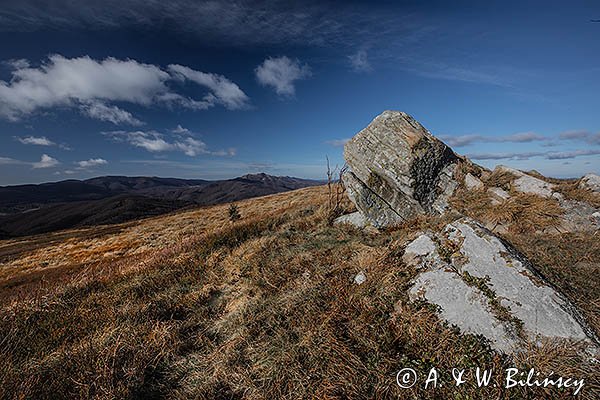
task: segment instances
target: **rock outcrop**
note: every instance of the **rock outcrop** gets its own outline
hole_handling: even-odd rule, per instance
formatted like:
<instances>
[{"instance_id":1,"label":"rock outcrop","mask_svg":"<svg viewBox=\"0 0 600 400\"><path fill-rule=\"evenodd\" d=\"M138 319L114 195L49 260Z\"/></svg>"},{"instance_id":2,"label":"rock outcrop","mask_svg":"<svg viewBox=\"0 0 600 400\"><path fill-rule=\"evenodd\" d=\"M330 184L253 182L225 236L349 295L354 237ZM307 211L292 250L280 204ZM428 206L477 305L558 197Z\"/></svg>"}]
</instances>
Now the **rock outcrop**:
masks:
<instances>
[{"instance_id":1,"label":"rock outcrop","mask_svg":"<svg viewBox=\"0 0 600 400\"><path fill-rule=\"evenodd\" d=\"M406 247L403 259L406 263L424 271L417 276L409 293L412 299L423 299L439 306L441 317L451 324L458 326L463 332L484 335L495 349L507 353L518 351L526 341L535 342L543 338L564 339L585 343L594 354L598 352L598 340L581 315L571 303L540 276L527 259L476 222L466 217L447 225L442 233L423 234Z\"/></svg>"},{"instance_id":2,"label":"rock outcrop","mask_svg":"<svg viewBox=\"0 0 600 400\"><path fill-rule=\"evenodd\" d=\"M600 193L600 176L595 174L586 174L581 180L579 184L580 188L587 189L595 192Z\"/></svg>"},{"instance_id":3,"label":"rock outcrop","mask_svg":"<svg viewBox=\"0 0 600 400\"><path fill-rule=\"evenodd\" d=\"M501 165L500 165L495 168L494 172L506 172L515 176L516 178L512 183L512 187L518 192L523 193L534 194L539 196L548 198L558 194L554 192L554 185L516 169Z\"/></svg>"},{"instance_id":4,"label":"rock outcrop","mask_svg":"<svg viewBox=\"0 0 600 400\"><path fill-rule=\"evenodd\" d=\"M458 195L467 193L484 202L489 198L488 206L505 206L503 211L508 214L521 199L532 208L537 205L545 220L554 217L557 223L547 225L559 232L592 231L598 228L598 211L592 203L565 197L562 186L539 178L536 172L527 173L500 165L492 173L456 154L411 117L403 112L384 111L345 145L344 154L349 169L342 178L350 198L355 204L358 212L337 218L336 223L350 223L361 228L369 224L379 228L397 224L422 214L438 215L445 212L454 193ZM538 273L527 259L484 227L482 223L463 217L448 225L440 232L424 233L405 247L403 263L418 270L408 297L414 300L421 299L437 305L441 317L464 332L485 336L494 348L501 352L514 353L529 343L537 343L544 338L574 341L584 344L596 357L600 356L600 341L575 306ZM600 176L588 175L579 182L579 187L595 191L600 188ZM358 284L365 282L360 273L354 281ZM534 230L542 235L544 230Z\"/></svg>"},{"instance_id":5,"label":"rock outcrop","mask_svg":"<svg viewBox=\"0 0 600 400\"><path fill-rule=\"evenodd\" d=\"M457 163L461 158L442 142L436 138L412 117L403 112L385 111L376 118L345 145L344 156L350 168L342 177L349 195L360 212L376 227L383 227L396 224L419 214L428 213L434 214L443 212L447 207L447 201L458 185L453 176Z\"/></svg>"}]
</instances>

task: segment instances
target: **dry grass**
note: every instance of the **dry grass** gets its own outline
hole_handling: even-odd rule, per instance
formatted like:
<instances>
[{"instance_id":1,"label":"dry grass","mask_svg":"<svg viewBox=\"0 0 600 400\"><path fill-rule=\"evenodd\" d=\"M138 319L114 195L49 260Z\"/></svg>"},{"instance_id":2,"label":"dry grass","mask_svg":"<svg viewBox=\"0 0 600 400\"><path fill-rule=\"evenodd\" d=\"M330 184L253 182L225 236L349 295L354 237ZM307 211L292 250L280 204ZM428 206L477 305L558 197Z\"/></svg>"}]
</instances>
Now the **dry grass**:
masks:
<instances>
[{"instance_id":1,"label":"dry grass","mask_svg":"<svg viewBox=\"0 0 600 400\"><path fill-rule=\"evenodd\" d=\"M494 170L490 175L484 182L487 187L498 187L508 191L510 189L510 185L517 177L513 174L507 171L498 170Z\"/></svg>"},{"instance_id":2,"label":"dry grass","mask_svg":"<svg viewBox=\"0 0 600 400\"><path fill-rule=\"evenodd\" d=\"M560 217L564 212L555 198L545 198L531 194L519 193L512 195L509 199L494 207L487 209L482 219L486 221L489 221L495 225L502 224L508 225L510 231L523 234L532 232L541 231L551 227L557 227L560 223Z\"/></svg>"},{"instance_id":3,"label":"dry grass","mask_svg":"<svg viewBox=\"0 0 600 400\"><path fill-rule=\"evenodd\" d=\"M421 230L438 229L455 216L419 218L383 233L357 230L348 226L330 226L322 205L327 203L327 188L317 187L237 203L243 218L235 223L228 222L227 204L123 225L118 232L96 237L92 250L82 244L91 239L75 232L47 246L21 243L35 249L13 254L6 266L14 275L21 264L25 275L39 267L29 266L48 257L49 263L68 269L72 263L93 259L73 277L65 276L24 294L17 300L5 297L0 312L0 398L57 398L284 399L383 398L530 399L547 397L549 393L524 388L502 389L501 372L509 366L551 368L562 367L587 381L582 398L595 399L594 385L598 386L597 369L556 344L548 344L543 353L535 349L514 361L493 353L482 338L463 334L439 321L435 309L424 303L409 302L406 293L417 271L401 262L404 244ZM564 266L583 256L587 242L576 243L578 254L554 264L553 243L518 242L556 284L559 280L573 289L566 293L597 304L583 308L587 315L598 315L597 281L586 275L578 279ZM411 367L425 375L433 365L443 372L444 387L425 390L419 386L405 391L396 386L395 375L402 367ZM477 388L473 385L451 386L451 368L478 368L494 369L498 387ZM600 263L600 253L596 247L581 261ZM352 279L361 270L368 276L366 282L357 286ZM556 398L572 398L571 392L550 392ZM536 236L514 235L531 241ZM114 248L118 243L123 254L117 255ZM132 246L144 246L138 253Z\"/></svg>"},{"instance_id":4,"label":"dry grass","mask_svg":"<svg viewBox=\"0 0 600 400\"><path fill-rule=\"evenodd\" d=\"M597 234L583 233L543 234L533 234L523 235L508 233L503 236L531 260L537 269L584 311L589 323L597 333L600 333L600 285L600 241Z\"/></svg>"},{"instance_id":5,"label":"dry grass","mask_svg":"<svg viewBox=\"0 0 600 400\"><path fill-rule=\"evenodd\" d=\"M567 199L579 201L586 202L597 208L600 208L600 194L597 193L590 190L583 189L579 187L579 180L569 180L565 181L561 181L557 182L556 190L560 193Z\"/></svg>"},{"instance_id":6,"label":"dry grass","mask_svg":"<svg viewBox=\"0 0 600 400\"><path fill-rule=\"evenodd\" d=\"M547 231L552 228L556 229L561 223L561 217L564 212L555 198L545 198L530 194L512 192L510 198L496 205L492 204L489 194L484 190L467 190L460 188L450 202L455 209L472 218L487 224L494 232L499 225L511 232L525 234L541 231Z\"/></svg>"}]
</instances>

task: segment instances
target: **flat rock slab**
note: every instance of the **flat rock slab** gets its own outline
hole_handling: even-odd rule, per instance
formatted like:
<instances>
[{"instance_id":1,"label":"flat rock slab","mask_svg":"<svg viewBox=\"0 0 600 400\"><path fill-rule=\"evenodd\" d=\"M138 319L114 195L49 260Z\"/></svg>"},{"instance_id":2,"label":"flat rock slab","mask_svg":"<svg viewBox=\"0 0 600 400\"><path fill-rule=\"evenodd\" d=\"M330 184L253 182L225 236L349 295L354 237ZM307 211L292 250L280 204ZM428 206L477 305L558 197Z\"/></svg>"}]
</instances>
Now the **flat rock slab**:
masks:
<instances>
[{"instance_id":1,"label":"flat rock slab","mask_svg":"<svg viewBox=\"0 0 600 400\"><path fill-rule=\"evenodd\" d=\"M519 192L533 194L543 197L551 197L554 192L554 185L518 170L506 166L500 165L495 168L495 171L508 172L518 177L511 183L514 189Z\"/></svg>"},{"instance_id":2,"label":"flat rock slab","mask_svg":"<svg viewBox=\"0 0 600 400\"><path fill-rule=\"evenodd\" d=\"M368 126L346 143L344 150L344 158L351 169L342 177L351 198L357 207L374 226L381 227L392 225L420 214L434 214L443 212L447 207L449 198L458 184L453 177L457 163L461 158L442 142L436 138L413 118L405 113L396 111L385 111L374 119Z\"/></svg>"},{"instance_id":3,"label":"flat rock slab","mask_svg":"<svg viewBox=\"0 0 600 400\"><path fill-rule=\"evenodd\" d=\"M574 305L542 278L524 257L473 220L463 218L446 226L445 231L427 239L420 237L407 246L404 257L406 263L425 270L415 280L409 294L412 299L421 298L439 306L441 317L450 323L459 327L463 332L482 335L489 339L492 347L502 352L509 353L517 351L527 341L535 342L541 338L564 339L585 342L594 353L598 354L598 339ZM435 249L431 250L431 243L435 243ZM446 255L442 260L440 254Z\"/></svg>"}]
</instances>

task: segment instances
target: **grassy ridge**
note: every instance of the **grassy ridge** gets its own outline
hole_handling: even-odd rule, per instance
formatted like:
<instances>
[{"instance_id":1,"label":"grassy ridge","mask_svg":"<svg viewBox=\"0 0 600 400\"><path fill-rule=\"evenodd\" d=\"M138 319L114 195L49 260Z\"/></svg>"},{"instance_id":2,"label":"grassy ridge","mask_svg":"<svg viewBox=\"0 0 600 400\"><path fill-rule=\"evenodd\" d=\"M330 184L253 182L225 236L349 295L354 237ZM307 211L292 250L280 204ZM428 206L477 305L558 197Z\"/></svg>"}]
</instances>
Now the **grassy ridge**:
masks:
<instances>
[{"instance_id":1,"label":"grassy ridge","mask_svg":"<svg viewBox=\"0 0 600 400\"><path fill-rule=\"evenodd\" d=\"M587 379L582 398L594 398L599 382L597 368L578 358L569 347L552 342L510 360L491 351L483 338L459 334L456 329L441 324L431 305L409 302L406 293L417 271L401 262L404 245L422 230L437 228L453 217L417 219L382 234L343 226L329 227L323 187L240 203L242 220L228 224L225 206L205 210L204 214L189 214L218 222L152 252L146 257L124 257L82 275L15 302L6 302L0 311L0 398L175 398L245 398L249 399L298 398L515 398L572 398L572 391L519 389L504 390L500 374L506 367L532 367ZM534 262L541 262L548 276L574 288L567 295L597 302L598 276L579 279L564 267L573 261L566 254L560 263L552 263L547 241L540 243L529 241L515 244L529 249ZM420 386L402 390L396 386L395 375L402 367L412 367L424 377L433 365L440 369L445 387L425 390ZM480 389L468 384L454 389L449 373L454 368L478 367L496 370L497 387ZM366 282L358 286L352 279L361 270L368 276ZM586 259L600 263L600 253L595 249ZM595 308L586 308L586 316L598 315ZM563 241L564 237L546 236L546 240ZM598 319L591 320L595 329L599 331Z\"/></svg>"}]
</instances>

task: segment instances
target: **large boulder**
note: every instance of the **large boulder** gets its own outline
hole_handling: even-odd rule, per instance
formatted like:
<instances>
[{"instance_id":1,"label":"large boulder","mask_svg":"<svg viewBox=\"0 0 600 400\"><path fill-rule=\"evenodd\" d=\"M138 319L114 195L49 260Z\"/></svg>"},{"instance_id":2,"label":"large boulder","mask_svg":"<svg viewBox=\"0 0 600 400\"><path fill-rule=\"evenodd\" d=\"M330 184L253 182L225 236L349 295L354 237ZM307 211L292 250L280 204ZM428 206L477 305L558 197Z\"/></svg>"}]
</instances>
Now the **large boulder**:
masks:
<instances>
[{"instance_id":1,"label":"large boulder","mask_svg":"<svg viewBox=\"0 0 600 400\"><path fill-rule=\"evenodd\" d=\"M598 354L598 339L577 310L566 298L543 279L525 257L473 220L463 218L447 225L442 233L424 234L406 246L403 261L423 272L417 276L409 293L413 300L422 299L439 306L440 316L449 323L458 326L464 333L479 334L489 339L492 347L504 353L513 353L529 342L535 343L544 338L584 342L592 353Z\"/></svg>"},{"instance_id":2,"label":"large boulder","mask_svg":"<svg viewBox=\"0 0 600 400\"><path fill-rule=\"evenodd\" d=\"M454 175L457 163L461 158L446 145L435 137L413 118L406 113L395 111L385 111L374 119L370 124L345 144L344 157L350 168L342 177L349 195L359 211L376 227L383 227L396 224L420 214L440 214L448 207L448 200L458 185Z\"/></svg>"}]
</instances>

